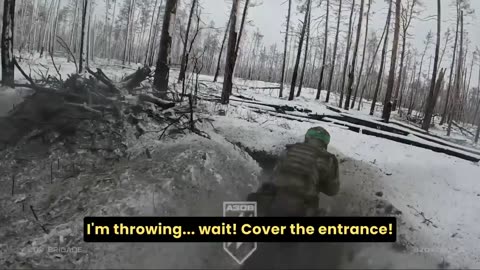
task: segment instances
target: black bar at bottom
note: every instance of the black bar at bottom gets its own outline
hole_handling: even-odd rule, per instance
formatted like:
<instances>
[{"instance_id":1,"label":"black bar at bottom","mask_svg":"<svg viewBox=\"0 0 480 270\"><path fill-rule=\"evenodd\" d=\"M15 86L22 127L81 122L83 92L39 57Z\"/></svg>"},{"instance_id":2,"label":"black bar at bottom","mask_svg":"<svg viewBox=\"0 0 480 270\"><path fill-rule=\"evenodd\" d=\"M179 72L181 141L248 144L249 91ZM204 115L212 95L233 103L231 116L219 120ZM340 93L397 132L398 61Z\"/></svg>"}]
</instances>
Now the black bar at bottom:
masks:
<instances>
[{"instance_id":1,"label":"black bar at bottom","mask_svg":"<svg viewBox=\"0 0 480 270\"><path fill-rule=\"evenodd\" d=\"M280 217L84 217L84 241L89 242L396 242L396 217L388 217Z\"/></svg>"}]
</instances>

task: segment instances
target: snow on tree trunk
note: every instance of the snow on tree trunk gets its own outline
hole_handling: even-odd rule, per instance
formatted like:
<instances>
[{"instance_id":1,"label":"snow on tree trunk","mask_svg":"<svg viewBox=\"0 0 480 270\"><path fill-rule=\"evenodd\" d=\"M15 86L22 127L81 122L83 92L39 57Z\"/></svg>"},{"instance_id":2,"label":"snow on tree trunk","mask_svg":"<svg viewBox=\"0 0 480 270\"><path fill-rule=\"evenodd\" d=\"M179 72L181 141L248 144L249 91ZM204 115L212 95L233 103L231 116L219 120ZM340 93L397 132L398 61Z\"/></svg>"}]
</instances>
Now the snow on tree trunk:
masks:
<instances>
[{"instance_id":1,"label":"snow on tree trunk","mask_svg":"<svg viewBox=\"0 0 480 270\"><path fill-rule=\"evenodd\" d=\"M1 46L2 75L2 83L7 86L14 87L14 57L13 52L14 30L15 3L15 0L4 0L3 19L2 31Z\"/></svg>"}]
</instances>

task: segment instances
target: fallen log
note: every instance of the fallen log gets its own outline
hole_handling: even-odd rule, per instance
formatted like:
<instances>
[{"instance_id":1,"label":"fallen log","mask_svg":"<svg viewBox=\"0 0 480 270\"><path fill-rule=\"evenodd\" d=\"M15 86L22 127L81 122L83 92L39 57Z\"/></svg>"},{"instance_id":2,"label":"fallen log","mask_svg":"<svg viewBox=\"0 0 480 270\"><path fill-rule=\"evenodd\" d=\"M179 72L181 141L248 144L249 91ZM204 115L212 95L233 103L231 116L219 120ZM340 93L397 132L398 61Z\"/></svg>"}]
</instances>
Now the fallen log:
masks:
<instances>
[{"instance_id":1,"label":"fallen log","mask_svg":"<svg viewBox=\"0 0 480 270\"><path fill-rule=\"evenodd\" d=\"M405 136L408 136L410 133L406 131L399 129L395 128L380 122L363 119L349 115L343 113L339 116L334 116L330 117L333 118L351 123L360 125L375 129L376 129L388 132Z\"/></svg>"},{"instance_id":2,"label":"fallen log","mask_svg":"<svg viewBox=\"0 0 480 270\"><path fill-rule=\"evenodd\" d=\"M445 148L429 145L427 145L417 141L390 135L373 131L369 129L362 130L362 134L371 135L382 138L384 138L401 143L419 147L431 150L437 152L460 158L466 160L474 162L480 162L480 157L475 157Z\"/></svg>"},{"instance_id":3,"label":"fallen log","mask_svg":"<svg viewBox=\"0 0 480 270\"><path fill-rule=\"evenodd\" d=\"M273 90L278 89L279 91L280 87L249 87L249 89L254 90L258 89L263 90Z\"/></svg>"},{"instance_id":4,"label":"fallen log","mask_svg":"<svg viewBox=\"0 0 480 270\"><path fill-rule=\"evenodd\" d=\"M97 68L97 72L93 72L90 68L87 67L87 71L92 75L98 80L103 83L107 86L109 90L116 94L120 94L121 92L112 82L104 73L101 69Z\"/></svg>"},{"instance_id":5,"label":"fallen log","mask_svg":"<svg viewBox=\"0 0 480 270\"><path fill-rule=\"evenodd\" d=\"M230 99L231 101L238 102L253 104L274 108L277 112L287 112L287 111L291 112L298 111L296 112L307 113L311 113L312 111L308 109L298 108L297 106L279 105L264 103L260 102L256 102L247 100L240 100Z\"/></svg>"},{"instance_id":6,"label":"fallen log","mask_svg":"<svg viewBox=\"0 0 480 270\"><path fill-rule=\"evenodd\" d=\"M175 105L175 103L173 102L167 101L154 96L149 94L140 94L138 97L139 101L144 102L149 102L154 104L164 109L168 109L174 107Z\"/></svg>"},{"instance_id":7,"label":"fallen log","mask_svg":"<svg viewBox=\"0 0 480 270\"><path fill-rule=\"evenodd\" d=\"M134 73L131 74L126 76L121 82L121 86L125 88L130 91L137 87L150 75L152 71L149 67L138 68Z\"/></svg>"},{"instance_id":8,"label":"fallen log","mask_svg":"<svg viewBox=\"0 0 480 270\"><path fill-rule=\"evenodd\" d=\"M446 145L447 148L431 145L414 140L407 137L411 133L391 127L384 124L372 122L367 120L360 119L349 116L343 114L339 116L333 115L327 115L309 114L308 116L296 115L292 115L291 113L275 111L276 113L291 116L325 122L329 122L346 127L353 132L387 139L397 142L414 146L426 149L456 157L473 162L480 162L480 156L473 156L466 153L459 152L455 150L467 152L465 149L448 149L453 147ZM263 110L260 108L255 108L259 111ZM277 105L271 105L274 109ZM263 109L265 111L271 113L271 111ZM278 117L285 118L282 115ZM393 133L390 135L386 132ZM294 120L293 118L288 120ZM361 127L365 125L365 128Z\"/></svg>"},{"instance_id":9,"label":"fallen log","mask_svg":"<svg viewBox=\"0 0 480 270\"><path fill-rule=\"evenodd\" d=\"M473 149L461 146L451 142L446 141L445 139L437 135L427 132L426 131L419 128L409 126L396 121L390 121L391 124L394 124L412 131L412 134L422 139L436 143L441 145L446 146L457 149L463 151L469 152L473 154L480 155L480 151L477 151Z\"/></svg>"},{"instance_id":10,"label":"fallen log","mask_svg":"<svg viewBox=\"0 0 480 270\"><path fill-rule=\"evenodd\" d=\"M453 125L457 127L462 133L463 135L467 137L468 136L464 133L467 133L473 137L476 135L474 134L468 130L464 128L459 125L454 121L452 121Z\"/></svg>"}]
</instances>

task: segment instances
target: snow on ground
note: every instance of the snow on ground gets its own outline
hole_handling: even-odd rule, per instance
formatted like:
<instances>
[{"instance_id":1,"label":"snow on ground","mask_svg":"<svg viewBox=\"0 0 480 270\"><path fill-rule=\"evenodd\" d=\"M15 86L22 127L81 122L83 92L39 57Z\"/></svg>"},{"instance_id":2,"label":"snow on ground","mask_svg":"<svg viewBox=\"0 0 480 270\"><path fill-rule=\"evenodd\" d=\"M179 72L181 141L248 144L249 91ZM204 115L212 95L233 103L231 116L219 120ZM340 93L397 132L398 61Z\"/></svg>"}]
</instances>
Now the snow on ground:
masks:
<instances>
[{"instance_id":1,"label":"snow on ground","mask_svg":"<svg viewBox=\"0 0 480 270\"><path fill-rule=\"evenodd\" d=\"M134 157L142 153L145 148L152 149L155 163L150 172L139 162L128 164L138 174L133 178L142 180L107 201L96 201L82 206L87 208L106 204L101 208L104 214L118 214L119 202L127 204L130 212L124 214L154 214L161 210L153 210L149 193L153 185L160 185L161 192L171 191L168 173L176 174L181 184L186 184L155 204L176 213L188 214L204 211L215 211L213 199L219 202L229 194L219 195L217 190L225 189L223 182L244 184L228 189L233 195L235 189L242 190L242 194L255 187L259 168L253 160L229 143L246 147L250 150L278 154L283 150L286 144L302 141L307 128L318 125L326 127L332 134L330 151L338 156L340 161L342 190L339 195L333 198L321 197L322 205L326 212L332 215L394 215L398 217L398 243L392 246L388 244L351 244L347 247L353 251L349 263L343 263L344 267L398 268L411 267L431 268L445 260L454 268L480 268L480 226L480 183L478 179L480 168L478 164L417 147L401 144L388 140L356 133L333 124L311 121L299 122L253 112L247 103L234 102L226 106L199 100L199 117L212 119L212 126L205 123L199 126L211 135L211 141L194 136L167 142L157 140L159 132L150 132L129 147ZM198 246L138 245L106 245L96 247L97 256L89 263L90 267L169 267L213 266L215 262L205 262L200 259L218 255L214 249L205 248L203 255L198 254ZM321 101L314 100L316 89L304 89L301 97L291 102L287 101L288 89L285 89L284 98L278 99L278 90L260 88L275 87L279 84L235 79L234 94L251 97L258 101L271 104L296 106L320 114L334 114L323 103L326 93L322 91ZM211 76L202 75L200 91L201 96L220 95L222 78L215 84ZM114 66L102 66L106 74L115 80L132 71L130 67L123 67L117 62ZM74 70L73 64L56 58L56 62L65 76ZM33 68L41 69L39 61L51 67L49 59L29 60ZM183 261L172 254L184 250L191 255L190 261ZM352 110L354 115L371 119L364 110L358 113ZM178 71L172 70L171 83L175 82ZM213 164L207 165L212 155L218 158ZM1 95L10 96L14 94L10 89ZM193 185L195 192L188 192L188 185ZM337 96L332 93L332 103L336 104ZM236 171L236 166L245 166L240 171ZM220 160L226 160L226 165L220 165ZM184 165L175 167L173 161ZM98 193L107 198L109 193ZM157 168L170 168L162 172ZM226 115L220 115L220 110L224 111ZM22 66L28 66L26 59ZM161 172L162 178L155 178Z\"/></svg>"},{"instance_id":2,"label":"snow on ground","mask_svg":"<svg viewBox=\"0 0 480 270\"><path fill-rule=\"evenodd\" d=\"M279 153L286 144L302 141L306 130L315 125L325 126L332 133L331 151L339 156L342 163L342 191L338 204L342 199L351 200L347 213L358 212L368 215L371 205L361 200L373 200L375 193L382 192L382 198L391 204L402 213L400 220L399 231L409 245L410 252L431 253L440 262L444 259L455 267L480 267L480 248L478 244L480 237L480 229L477 225L480 221L480 183L478 179L480 168L478 164L428 150L398 143L385 139L354 133L338 126L321 122L313 123L292 121L264 114L259 114L252 112L242 104L236 102L224 108L227 116L215 116L214 127L230 141L242 144L252 150ZM276 93L255 89L238 90L239 94L252 97L263 102L274 104L288 104L284 100L278 101ZM310 98L300 98L292 104L320 112L326 112L325 105ZM250 87L264 87L273 85L259 82L249 82ZM316 92L313 88L302 91L310 95ZM365 209L357 209L359 204ZM211 106L211 110L219 109Z\"/></svg>"}]
</instances>

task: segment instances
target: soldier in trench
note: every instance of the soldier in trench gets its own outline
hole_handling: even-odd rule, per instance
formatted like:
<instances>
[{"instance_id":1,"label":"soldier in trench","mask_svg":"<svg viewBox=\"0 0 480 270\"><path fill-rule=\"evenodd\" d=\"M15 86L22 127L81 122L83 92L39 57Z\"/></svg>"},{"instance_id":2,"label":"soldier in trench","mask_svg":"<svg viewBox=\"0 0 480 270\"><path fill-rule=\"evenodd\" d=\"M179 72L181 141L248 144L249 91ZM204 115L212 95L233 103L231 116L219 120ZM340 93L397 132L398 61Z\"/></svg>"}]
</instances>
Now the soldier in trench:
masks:
<instances>
[{"instance_id":1,"label":"soldier in trench","mask_svg":"<svg viewBox=\"0 0 480 270\"><path fill-rule=\"evenodd\" d=\"M275 167L270 180L262 185L258 191L248 195L248 201L257 201L259 216L313 216L317 214L318 207L319 192L329 196L335 196L339 191L339 167L337 157L327 151L330 140L330 135L327 130L321 127L314 127L307 131L304 142L288 145L280 157Z\"/></svg>"},{"instance_id":2,"label":"soldier in trench","mask_svg":"<svg viewBox=\"0 0 480 270\"><path fill-rule=\"evenodd\" d=\"M291 145L287 145L286 149L277 162L270 180L262 185L257 192L249 194L248 201L257 201L258 216L317 216L319 208L319 194L322 193L328 196L335 196L340 190L339 175L339 164L336 156L327 151L330 140L330 134L323 127L313 127L307 131L304 142ZM258 248L242 267L244 269L313 269L337 267L341 263L343 250L341 244L337 243L258 243Z\"/></svg>"}]
</instances>

